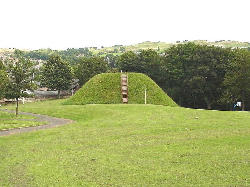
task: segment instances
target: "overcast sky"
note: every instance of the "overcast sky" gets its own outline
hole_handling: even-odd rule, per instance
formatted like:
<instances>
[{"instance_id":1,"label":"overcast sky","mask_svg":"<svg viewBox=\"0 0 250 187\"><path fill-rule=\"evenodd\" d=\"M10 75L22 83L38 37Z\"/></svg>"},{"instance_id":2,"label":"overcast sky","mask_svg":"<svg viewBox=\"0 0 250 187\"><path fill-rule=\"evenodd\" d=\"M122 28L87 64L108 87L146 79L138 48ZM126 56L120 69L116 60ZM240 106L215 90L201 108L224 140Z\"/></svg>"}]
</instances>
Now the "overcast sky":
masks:
<instances>
[{"instance_id":1,"label":"overcast sky","mask_svg":"<svg viewBox=\"0 0 250 187\"><path fill-rule=\"evenodd\" d=\"M196 40L200 39L209 40L233 40L246 41L250 42L250 0L0 0L0 48L7 48L11 47L23 49L51 48L56 49L75 48L91 46L110 46L118 44L128 45L146 41L155 41L172 42L178 40Z\"/></svg>"}]
</instances>

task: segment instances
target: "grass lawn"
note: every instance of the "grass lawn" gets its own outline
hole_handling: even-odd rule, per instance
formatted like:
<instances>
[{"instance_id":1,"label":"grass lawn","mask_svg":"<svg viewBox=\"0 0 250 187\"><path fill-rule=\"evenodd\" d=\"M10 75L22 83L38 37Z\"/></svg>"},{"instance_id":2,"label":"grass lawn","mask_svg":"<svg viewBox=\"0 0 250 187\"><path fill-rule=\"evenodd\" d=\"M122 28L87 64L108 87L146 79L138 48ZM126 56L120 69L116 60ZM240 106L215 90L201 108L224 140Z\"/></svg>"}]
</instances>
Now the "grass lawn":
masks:
<instances>
[{"instance_id":1,"label":"grass lawn","mask_svg":"<svg viewBox=\"0 0 250 187\"><path fill-rule=\"evenodd\" d=\"M150 105L69 105L62 105L63 100L51 101L32 103L21 106L21 110L36 113L71 119L77 121L72 124L50 129L10 136L0 137L0 186L123 186L250 186L250 114L246 112L223 112L187 109L179 107L173 107Z\"/></svg>"},{"instance_id":2,"label":"grass lawn","mask_svg":"<svg viewBox=\"0 0 250 187\"><path fill-rule=\"evenodd\" d=\"M3 130L7 130L17 128L29 127L33 126L37 126L43 124L45 124L44 123L33 121L29 119L34 119L34 117L27 116L23 115L18 115L18 117L17 118L15 114L11 114L3 111L0 111L0 131Z\"/></svg>"}]
</instances>

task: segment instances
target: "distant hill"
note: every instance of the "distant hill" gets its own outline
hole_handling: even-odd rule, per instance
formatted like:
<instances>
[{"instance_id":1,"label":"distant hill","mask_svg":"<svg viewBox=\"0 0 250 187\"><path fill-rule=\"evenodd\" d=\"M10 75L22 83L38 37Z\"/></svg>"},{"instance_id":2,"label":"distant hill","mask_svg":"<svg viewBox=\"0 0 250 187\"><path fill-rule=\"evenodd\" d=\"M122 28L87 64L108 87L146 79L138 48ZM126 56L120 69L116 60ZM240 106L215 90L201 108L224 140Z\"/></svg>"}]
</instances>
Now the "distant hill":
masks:
<instances>
[{"instance_id":1,"label":"distant hill","mask_svg":"<svg viewBox=\"0 0 250 187\"><path fill-rule=\"evenodd\" d=\"M190 41L186 40L184 41L177 41L173 43L160 42L152 42L148 41L140 43L134 45L130 45L126 46L118 45L110 47L106 47L101 49L95 50L96 49L91 50L96 53L99 52L111 52L116 50L120 51L121 48L126 51L137 51L145 49L153 49L161 51L164 51L174 45L187 43L188 42L193 42L197 44L204 45L212 45L227 48L250 48L250 43L248 42L230 41L229 39L228 41L224 40L216 41L212 42L204 40L198 40Z\"/></svg>"},{"instance_id":2,"label":"distant hill","mask_svg":"<svg viewBox=\"0 0 250 187\"><path fill-rule=\"evenodd\" d=\"M120 51L121 48L126 51L138 51L143 49L147 49L164 50L174 45L187 43L188 42L193 42L197 44L206 45L211 45L223 47L228 48L235 48L237 47L242 48L246 48L250 47L250 43L248 42L230 41L229 39L228 41L224 40L217 41L211 42L204 40L198 40L190 41L186 40L184 41L177 41L173 43L160 42L153 42L147 41L133 45L124 46L120 45L116 45L111 47L105 47L101 49L96 49L92 48L92 51L96 53L97 51L100 52L111 52L116 50Z\"/></svg>"},{"instance_id":3,"label":"distant hill","mask_svg":"<svg viewBox=\"0 0 250 187\"><path fill-rule=\"evenodd\" d=\"M248 42L243 42L227 40L213 41L213 42L205 40L198 40L190 41L187 40L183 41L177 41L173 43L160 42L153 42L147 41L133 45L124 46L122 45L115 45L111 47L103 47L99 48L95 47L74 48L70 48L66 50L53 50L49 49L29 50L23 50L26 56L31 58L36 59L46 60L51 53L56 52L65 57L68 59L67 57L91 56L93 55L102 56L112 55L115 56L120 55L125 52L128 51L139 51L145 49L152 49L156 50L160 53L162 53L167 49L174 45L183 44L189 42L193 42L197 44L204 45L212 45L227 48L249 48L250 50L250 43ZM5 49L1 49L0 47L0 58L3 58L12 54L13 54L14 50L13 48Z\"/></svg>"}]
</instances>

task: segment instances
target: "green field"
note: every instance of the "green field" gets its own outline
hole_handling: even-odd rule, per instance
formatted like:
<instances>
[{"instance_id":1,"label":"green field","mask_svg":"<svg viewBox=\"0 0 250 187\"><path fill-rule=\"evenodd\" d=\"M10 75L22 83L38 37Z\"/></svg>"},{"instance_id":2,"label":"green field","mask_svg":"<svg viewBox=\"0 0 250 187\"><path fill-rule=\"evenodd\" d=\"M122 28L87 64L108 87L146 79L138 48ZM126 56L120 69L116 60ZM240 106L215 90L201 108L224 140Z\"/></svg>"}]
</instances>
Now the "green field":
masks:
<instances>
[{"instance_id":1,"label":"green field","mask_svg":"<svg viewBox=\"0 0 250 187\"><path fill-rule=\"evenodd\" d=\"M55 128L15 135L0 137L0 186L135 186L250 186L250 116L248 112L226 112L186 109L186 108L155 105L144 105L134 104L124 105L120 104L100 105L63 105L64 100L56 100L25 104L20 107L22 111L37 113L75 120L75 123Z\"/></svg>"},{"instance_id":2,"label":"green field","mask_svg":"<svg viewBox=\"0 0 250 187\"><path fill-rule=\"evenodd\" d=\"M22 128L26 127L37 126L43 124L45 123L43 123L30 120L35 118L28 116L20 115L17 117L16 118L15 114L11 114L3 111L0 111L0 130L8 130L16 128Z\"/></svg>"}]
</instances>

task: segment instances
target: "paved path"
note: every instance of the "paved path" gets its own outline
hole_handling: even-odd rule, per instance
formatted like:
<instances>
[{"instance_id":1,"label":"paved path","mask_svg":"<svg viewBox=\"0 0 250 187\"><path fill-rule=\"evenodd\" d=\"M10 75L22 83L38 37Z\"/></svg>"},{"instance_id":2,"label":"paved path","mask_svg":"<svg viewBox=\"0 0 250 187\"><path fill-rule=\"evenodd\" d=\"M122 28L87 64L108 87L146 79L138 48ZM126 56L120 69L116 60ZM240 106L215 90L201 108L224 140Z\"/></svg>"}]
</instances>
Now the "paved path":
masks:
<instances>
[{"instance_id":1,"label":"paved path","mask_svg":"<svg viewBox=\"0 0 250 187\"><path fill-rule=\"evenodd\" d=\"M35 126L33 127L26 127L18 129L4 130L6 131L0 131L0 136L4 136L21 133L35 131L37 130L50 128L57 127L63 125L69 124L74 122L73 120L58 118L52 117L45 115L36 114L24 112L19 112L19 114L31 116L36 117L35 119L28 119L31 120L39 122L46 122L46 125ZM0 109L0 111L4 111L10 113L15 113L15 111Z\"/></svg>"}]
</instances>

